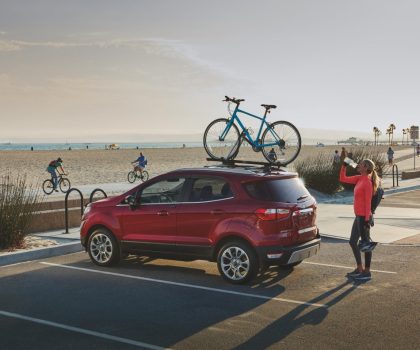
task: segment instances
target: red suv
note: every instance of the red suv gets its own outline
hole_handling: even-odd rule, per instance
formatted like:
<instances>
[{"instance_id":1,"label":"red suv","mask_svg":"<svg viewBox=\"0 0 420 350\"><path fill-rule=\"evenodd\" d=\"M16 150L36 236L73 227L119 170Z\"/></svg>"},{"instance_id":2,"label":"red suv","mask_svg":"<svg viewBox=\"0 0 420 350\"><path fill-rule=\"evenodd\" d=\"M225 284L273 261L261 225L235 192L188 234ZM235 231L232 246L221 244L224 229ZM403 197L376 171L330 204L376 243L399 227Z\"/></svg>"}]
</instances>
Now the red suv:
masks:
<instances>
[{"instance_id":1,"label":"red suv","mask_svg":"<svg viewBox=\"0 0 420 350\"><path fill-rule=\"evenodd\" d=\"M98 201L87 206L82 219L81 230L81 241L95 265L106 266L117 263L121 257L130 254L185 260L203 259L216 262L220 273L228 282L243 283L254 278L261 269L271 265L294 266L318 252L320 248L320 238L316 222L316 202L295 173L252 167L230 167L216 166L212 167L176 170L156 177L119 196Z\"/></svg>"}]
</instances>

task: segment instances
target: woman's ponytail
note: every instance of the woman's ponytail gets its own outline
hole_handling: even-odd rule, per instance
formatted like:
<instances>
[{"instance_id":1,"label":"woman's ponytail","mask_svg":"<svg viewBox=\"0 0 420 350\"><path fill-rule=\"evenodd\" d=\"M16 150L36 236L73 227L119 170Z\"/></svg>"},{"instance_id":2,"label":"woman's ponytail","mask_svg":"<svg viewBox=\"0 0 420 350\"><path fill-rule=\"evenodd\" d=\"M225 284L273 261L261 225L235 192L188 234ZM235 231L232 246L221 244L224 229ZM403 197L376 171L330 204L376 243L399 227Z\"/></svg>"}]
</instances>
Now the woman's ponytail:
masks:
<instances>
[{"instance_id":1,"label":"woman's ponytail","mask_svg":"<svg viewBox=\"0 0 420 350\"><path fill-rule=\"evenodd\" d=\"M367 168L369 174L370 173L371 174L371 178L373 186L373 193L375 194L380 184L380 179L375 169L375 164L372 160L368 159L366 159L363 161Z\"/></svg>"}]
</instances>

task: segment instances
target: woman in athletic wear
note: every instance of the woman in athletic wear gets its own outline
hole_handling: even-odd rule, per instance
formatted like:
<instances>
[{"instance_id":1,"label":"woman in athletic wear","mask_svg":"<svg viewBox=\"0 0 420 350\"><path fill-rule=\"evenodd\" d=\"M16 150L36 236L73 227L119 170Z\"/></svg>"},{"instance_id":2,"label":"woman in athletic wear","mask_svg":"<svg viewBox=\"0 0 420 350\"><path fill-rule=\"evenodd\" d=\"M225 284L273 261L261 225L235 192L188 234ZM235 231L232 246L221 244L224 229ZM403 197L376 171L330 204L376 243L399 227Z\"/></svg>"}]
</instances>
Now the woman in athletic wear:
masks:
<instances>
[{"instance_id":1,"label":"woman in athletic wear","mask_svg":"<svg viewBox=\"0 0 420 350\"><path fill-rule=\"evenodd\" d=\"M369 159L365 159L358 164L357 169L360 175L350 176L346 176L346 164L343 164L340 171L340 182L352 184L355 184L354 193L354 212L356 216L353 224L349 243L352 249L357 265L355 270L347 274L348 277L352 277L358 280L367 280L371 279L370 267L372 256L372 251L377 244L374 242L369 242L369 232L372 221L371 203L373 194L376 192L379 185L379 178L375 170L375 165L373 161ZM365 265L363 269L361 256L361 251L365 252ZM361 237L361 245L356 244Z\"/></svg>"}]
</instances>

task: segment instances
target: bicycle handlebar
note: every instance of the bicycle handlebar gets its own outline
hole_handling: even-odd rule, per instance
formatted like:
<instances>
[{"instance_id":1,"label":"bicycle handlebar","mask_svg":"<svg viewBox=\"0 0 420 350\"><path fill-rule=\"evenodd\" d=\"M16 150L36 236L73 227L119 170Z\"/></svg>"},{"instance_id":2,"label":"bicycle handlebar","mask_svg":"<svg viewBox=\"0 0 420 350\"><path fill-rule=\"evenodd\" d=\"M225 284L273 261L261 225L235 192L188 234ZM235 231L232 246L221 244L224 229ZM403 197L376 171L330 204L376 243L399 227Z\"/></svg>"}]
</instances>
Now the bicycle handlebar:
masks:
<instances>
[{"instance_id":1,"label":"bicycle handlebar","mask_svg":"<svg viewBox=\"0 0 420 350\"><path fill-rule=\"evenodd\" d=\"M237 105L241 104L239 103L245 101L246 100L242 99L231 98L227 96L225 96L225 100L222 101L225 102L232 102L237 104Z\"/></svg>"}]
</instances>

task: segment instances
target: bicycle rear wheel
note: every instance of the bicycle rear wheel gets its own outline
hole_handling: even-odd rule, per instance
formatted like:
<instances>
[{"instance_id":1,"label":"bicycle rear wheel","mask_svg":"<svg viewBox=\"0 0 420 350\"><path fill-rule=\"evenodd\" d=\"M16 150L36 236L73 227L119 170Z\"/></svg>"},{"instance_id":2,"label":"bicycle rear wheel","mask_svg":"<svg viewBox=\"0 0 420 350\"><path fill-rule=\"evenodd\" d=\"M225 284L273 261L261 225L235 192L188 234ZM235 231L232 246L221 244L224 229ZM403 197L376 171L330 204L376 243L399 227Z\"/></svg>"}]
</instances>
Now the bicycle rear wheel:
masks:
<instances>
[{"instance_id":1,"label":"bicycle rear wheel","mask_svg":"<svg viewBox=\"0 0 420 350\"><path fill-rule=\"evenodd\" d=\"M43 192L48 195L50 195L54 190L53 185L53 181L50 179L48 179L44 181L42 185Z\"/></svg>"},{"instance_id":2,"label":"bicycle rear wheel","mask_svg":"<svg viewBox=\"0 0 420 350\"><path fill-rule=\"evenodd\" d=\"M299 132L295 126L289 122L285 121L278 121L273 123L264 130L262 137L262 144L266 146L262 146L262 153L267 160L272 163L279 163L279 165L286 166L296 159L301 149L301 137Z\"/></svg>"},{"instance_id":3,"label":"bicycle rear wheel","mask_svg":"<svg viewBox=\"0 0 420 350\"><path fill-rule=\"evenodd\" d=\"M227 159L234 159L237 155L239 151L240 143L240 136L238 128L235 124L232 124L226 135L222 141L220 137L225 130L228 123L229 123L229 119L225 118L221 118L213 121L208 125L204 133L203 140L204 147L207 153L211 158L216 160Z\"/></svg>"},{"instance_id":4,"label":"bicycle rear wheel","mask_svg":"<svg viewBox=\"0 0 420 350\"><path fill-rule=\"evenodd\" d=\"M136 175L135 171L130 171L127 176L128 182L130 183L134 183L136 179L137 176Z\"/></svg>"},{"instance_id":5,"label":"bicycle rear wheel","mask_svg":"<svg viewBox=\"0 0 420 350\"><path fill-rule=\"evenodd\" d=\"M144 182L148 180L149 178L149 173L145 170L143 170L142 175L140 177L141 181Z\"/></svg>"},{"instance_id":6,"label":"bicycle rear wheel","mask_svg":"<svg viewBox=\"0 0 420 350\"><path fill-rule=\"evenodd\" d=\"M59 187L62 193L67 193L71 187L70 181L66 178L62 178L60 182L59 183Z\"/></svg>"}]
</instances>

